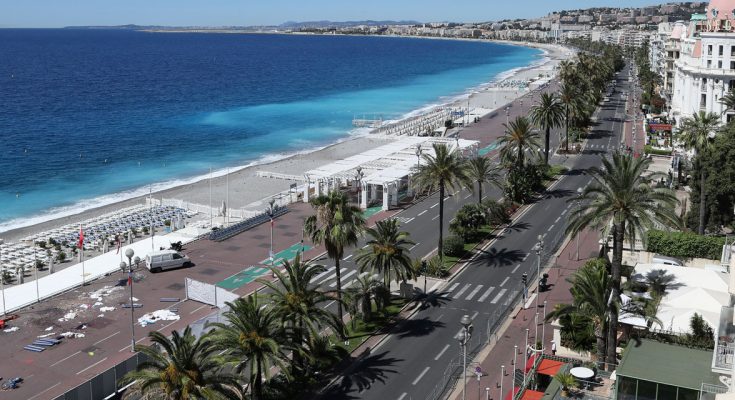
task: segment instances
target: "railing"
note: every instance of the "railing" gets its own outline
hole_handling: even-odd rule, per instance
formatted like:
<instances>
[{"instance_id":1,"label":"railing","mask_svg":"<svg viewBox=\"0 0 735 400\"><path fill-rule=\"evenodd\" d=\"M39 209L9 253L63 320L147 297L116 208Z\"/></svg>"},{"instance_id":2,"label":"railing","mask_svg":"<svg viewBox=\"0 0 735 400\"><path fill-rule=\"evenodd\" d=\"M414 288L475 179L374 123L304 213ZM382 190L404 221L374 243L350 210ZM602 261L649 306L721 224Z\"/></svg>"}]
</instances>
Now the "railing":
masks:
<instances>
[{"instance_id":1,"label":"railing","mask_svg":"<svg viewBox=\"0 0 735 400\"><path fill-rule=\"evenodd\" d=\"M721 394L728 393L729 389L728 386L705 383L701 384L699 400L716 400L717 394Z\"/></svg>"},{"instance_id":2,"label":"railing","mask_svg":"<svg viewBox=\"0 0 735 400\"><path fill-rule=\"evenodd\" d=\"M730 371L733 365L733 358L735 355L735 343L730 343L722 341L718 341L715 347L714 364L714 368L723 369Z\"/></svg>"}]
</instances>

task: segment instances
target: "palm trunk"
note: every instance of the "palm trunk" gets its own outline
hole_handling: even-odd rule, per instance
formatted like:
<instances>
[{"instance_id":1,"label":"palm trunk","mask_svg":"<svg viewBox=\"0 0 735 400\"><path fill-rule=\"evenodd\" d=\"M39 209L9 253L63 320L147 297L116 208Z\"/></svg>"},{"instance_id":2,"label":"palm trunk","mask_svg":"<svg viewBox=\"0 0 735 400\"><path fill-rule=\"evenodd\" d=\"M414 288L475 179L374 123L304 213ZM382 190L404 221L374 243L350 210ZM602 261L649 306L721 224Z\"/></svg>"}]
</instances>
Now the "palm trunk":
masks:
<instances>
[{"instance_id":1,"label":"palm trunk","mask_svg":"<svg viewBox=\"0 0 735 400\"><path fill-rule=\"evenodd\" d=\"M478 204L481 204L482 200L482 181L480 180L478 180Z\"/></svg>"},{"instance_id":2,"label":"palm trunk","mask_svg":"<svg viewBox=\"0 0 735 400\"><path fill-rule=\"evenodd\" d=\"M336 282L337 282L337 298L338 316L340 323L343 323L343 319L342 296L341 273L340 267L340 263L341 253L339 256L335 258Z\"/></svg>"},{"instance_id":3,"label":"palm trunk","mask_svg":"<svg viewBox=\"0 0 735 400\"><path fill-rule=\"evenodd\" d=\"M546 130L545 139L545 164L549 166L549 161L550 141L550 127L547 126Z\"/></svg>"},{"instance_id":4,"label":"palm trunk","mask_svg":"<svg viewBox=\"0 0 735 400\"><path fill-rule=\"evenodd\" d=\"M566 104L565 109L565 151L568 152L569 150L569 106L570 105Z\"/></svg>"},{"instance_id":5,"label":"palm trunk","mask_svg":"<svg viewBox=\"0 0 735 400\"><path fill-rule=\"evenodd\" d=\"M523 149L522 145L519 142L518 149L518 160L521 168L522 168L524 164Z\"/></svg>"},{"instance_id":6,"label":"palm trunk","mask_svg":"<svg viewBox=\"0 0 735 400\"><path fill-rule=\"evenodd\" d=\"M444 195L445 189L443 181L439 186L439 220L438 251L438 255L443 263L443 213L444 215L443 205Z\"/></svg>"},{"instance_id":7,"label":"palm trunk","mask_svg":"<svg viewBox=\"0 0 735 400\"><path fill-rule=\"evenodd\" d=\"M598 368L602 368L605 366L602 364L605 360L606 346L606 336L607 332L604 331L604 325L601 321L598 327L596 325L594 330L596 339L597 362Z\"/></svg>"},{"instance_id":8,"label":"palm trunk","mask_svg":"<svg viewBox=\"0 0 735 400\"><path fill-rule=\"evenodd\" d=\"M618 310L616 304L620 297L621 271L625 226L625 222L613 223L613 254L611 266L611 298L608 305L609 318L607 344L607 361L609 370L613 370L616 363L617 329L618 325Z\"/></svg>"},{"instance_id":9,"label":"palm trunk","mask_svg":"<svg viewBox=\"0 0 735 400\"><path fill-rule=\"evenodd\" d=\"M700 165L701 172L700 183L700 189L699 218L699 222L698 231L699 235L704 235L705 227L706 198L705 185L705 179L706 177L704 168L701 162Z\"/></svg>"},{"instance_id":10,"label":"palm trunk","mask_svg":"<svg viewBox=\"0 0 735 400\"><path fill-rule=\"evenodd\" d=\"M255 380L252 385L253 387L252 391L253 395L253 400L261 400L262 396L262 372L260 367L259 364L256 368L256 373Z\"/></svg>"}]
</instances>

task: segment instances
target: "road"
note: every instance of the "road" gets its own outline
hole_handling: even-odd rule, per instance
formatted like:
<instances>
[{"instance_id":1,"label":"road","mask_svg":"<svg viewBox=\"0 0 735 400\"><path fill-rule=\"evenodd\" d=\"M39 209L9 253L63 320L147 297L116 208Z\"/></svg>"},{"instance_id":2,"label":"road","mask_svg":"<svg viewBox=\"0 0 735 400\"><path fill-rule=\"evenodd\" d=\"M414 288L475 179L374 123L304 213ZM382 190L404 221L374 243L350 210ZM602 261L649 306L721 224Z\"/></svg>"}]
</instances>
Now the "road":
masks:
<instances>
[{"instance_id":1,"label":"road","mask_svg":"<svg viewBox=\"0 0 735 400\"><path fill-rule=\"evenodd\" d=\"M521 292L521 275L526 272L532 280L535 274L538 260L532 249L539 235L545 235L542 257L547 260L555 251L563 239L566 219L573 205L568 200L576 194L576 190L587 185L590 179L583 171L600 164L601 156L619 147L625 110L621 92L628 92L627 69L620 73L616 92L601 109L598 116L599 125L593 129L584 152L570 161L574 167L506 230L449 282L432 294L430 305L419 311L407 322L340 378L321 398L328 399L363 399L387 400L430 399L440 390L457 365L461 365L460 348L456 336L460 330L460 317L468 314L473 320L474 334L469 347L481 347L487 328L512 298ZM436 197L431 197L398 215L406 221L403 226L420 246L415 253L422 254L435 247L436 220L428 214L435 211ZM456 201L445 201L448 220L462 204L473 199L466 190L454 195ZM352 267L346 264L346 272ZM532 296L529 303L534 306Z\"/></svg>"}]
</instances>

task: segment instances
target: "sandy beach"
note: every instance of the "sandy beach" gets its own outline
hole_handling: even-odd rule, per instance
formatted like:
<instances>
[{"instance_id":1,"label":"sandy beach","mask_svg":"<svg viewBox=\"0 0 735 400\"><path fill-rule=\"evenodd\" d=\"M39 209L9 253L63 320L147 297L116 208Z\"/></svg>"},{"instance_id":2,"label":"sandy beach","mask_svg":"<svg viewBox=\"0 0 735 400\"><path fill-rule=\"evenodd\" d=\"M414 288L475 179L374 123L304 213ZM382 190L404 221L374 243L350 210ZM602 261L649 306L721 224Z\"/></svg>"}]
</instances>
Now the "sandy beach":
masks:
<instances>
[{"instance_id":1,"label":"sandy beach","mask_svg":"<svg viewBox=\"0 0 735 400\"><path fill-rule=\"evenodd\" d=\"M264 209L269 198L288 189L292 181L259 177L257 171L262 170L284 174L301 175L306 171L372 149L385 143L392 138L380 135L371 135L349 138L343 141L309 153L296 155L269 163L244 168L225 176L216 177L211 180L212 206L217 208L228 196L231 208L244 208L255 211ZM0 237L7 242L15 242L27 236L59 227L64 225L73 224L132 205L143 203L148 196L146 195L90 210L74 215L0 233ZM527 81L542 75L553 74L555 66L562 60L573 55L570 50L559 46L538 44L498 42L504 44L514 44L540 48L545 50L548 61L543 64L535 64L517 71L511 76L504 76L504 81ZM486 85L471 93L469 100L469 108L498 109L515 99L529 93L529 90L519 90L515 88ZM210 181L206 177L197 182L153 193L155 199L175 199L202 205L209 205ZM466 97L451 105L466 107L468 101ZM225 194L229 186L229 196Z\"/></svg>"}]
</instances>

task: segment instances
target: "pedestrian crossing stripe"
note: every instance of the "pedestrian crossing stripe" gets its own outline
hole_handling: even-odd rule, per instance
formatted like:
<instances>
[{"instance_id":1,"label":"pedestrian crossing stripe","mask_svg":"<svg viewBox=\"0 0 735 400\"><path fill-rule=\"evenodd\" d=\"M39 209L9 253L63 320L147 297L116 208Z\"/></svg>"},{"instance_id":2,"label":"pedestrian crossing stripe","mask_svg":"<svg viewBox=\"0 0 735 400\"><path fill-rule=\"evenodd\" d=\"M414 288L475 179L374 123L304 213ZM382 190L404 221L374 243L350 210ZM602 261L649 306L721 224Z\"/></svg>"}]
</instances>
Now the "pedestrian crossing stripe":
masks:
<instances>
[{"instance_id":1,"label":"pedestrian crossing stripe","mask_svg":"<svg viewBox=\"0 0 735 400\"><path fill-rule=\"evenodd\" d=\"M462 299L466 301L475 301L481 303L491 298L490 302L492 304L498 303L508 291L507 289L502 289L495 293L496 288L495 286L486 287L485 285L478 285L458 283L454 283L444 291L446 296L455 299ZM494 293L495 297L491 297Z\"/></svg>"}]
</instances>

